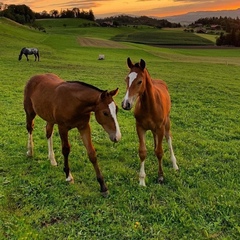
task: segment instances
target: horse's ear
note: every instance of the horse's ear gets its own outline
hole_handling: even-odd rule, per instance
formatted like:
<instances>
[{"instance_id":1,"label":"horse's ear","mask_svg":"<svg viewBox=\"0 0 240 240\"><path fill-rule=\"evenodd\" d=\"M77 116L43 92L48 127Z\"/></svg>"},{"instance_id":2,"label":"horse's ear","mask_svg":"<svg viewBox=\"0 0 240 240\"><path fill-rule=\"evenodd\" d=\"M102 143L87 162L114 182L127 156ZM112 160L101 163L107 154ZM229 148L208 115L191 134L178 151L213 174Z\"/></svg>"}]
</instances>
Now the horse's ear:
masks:
<instances>
[{"instance_id":1,"label":"horse's ear","mask_svg":"<svg viewBox=\"0 0 240 240\"><path fill-rule=\"evenodd\" d=\"M142 70L144 70L146 65L145 61L142 59L140 61L140 66Z\"/></svg>"},{"instance_id":2,"label":"horse's ear","mask_svg":"<svg viewBox=\"0 0 240 240\"><path fill-rule=\"evenodd\" d=\"M112 97L117 95L119 90L117 87L116 89L109 92L109 93Z\"/></svg>"},{"instance_id":3,"label":"horse's ear","mask_svg":"<svg viewBox=\"0 0 240 240\"><path fill-rule=\"evenodd\" d=\"M134 66L129 56L127 59L128 68L129 66L130 69Z\"/></svg>"},{"instance_id":4,"label":"horse's ear","mask_svg":"<svg viewBox=\"0 0 240 240\"><path fill-rule=\"evenodd\" d=\"M108 94L108 91L106 90L101 93L101 98L102 100L105 99Z\"/></svg>"}]
</instances>

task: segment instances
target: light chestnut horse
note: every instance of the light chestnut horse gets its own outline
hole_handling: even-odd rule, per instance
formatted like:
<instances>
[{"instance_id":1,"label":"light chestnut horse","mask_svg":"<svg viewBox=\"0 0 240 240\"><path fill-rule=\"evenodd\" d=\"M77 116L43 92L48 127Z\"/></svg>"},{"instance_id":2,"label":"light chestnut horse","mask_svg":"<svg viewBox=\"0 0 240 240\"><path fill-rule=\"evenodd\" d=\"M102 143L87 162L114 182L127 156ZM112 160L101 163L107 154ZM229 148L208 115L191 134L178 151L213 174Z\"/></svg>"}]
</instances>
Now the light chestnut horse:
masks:
<instances>
[{"instance_id":1,"label":"light chestnut horse","mask_svg":"<svg viewBox=\"0 0 240 240\"><path fill-rule=\"evenodd\" d=\"M28 148L27 155L31 157L33 154L33 139L32 135L34 123L34 119L37 114L39 116L46 121L46 135L48 142L48 156L52 165L57 165L53 149L53 145L52 134L54 125L57 123L62 145L62 153L64 157L64 171L66 175L66 181L70 182L74 181L69 167L68 158L70 151L70 145L68 139L68 131L73 128L77 128L82 138L83 143L87 151L88 156L93 165L100 187L101 193L105 196L109 193L98 165L96 154L91 138L91 131L89 123L91 111L95 113L95 117L97 121L109 135L110 140L117 143L121 137L119 126L117 119L117 107L112 97L118 93L118 89L110 91L104 91L85 83L76 81L68 82L64 81L54 74L44 74L42 75L35 75L26 84L24 92L24 107L26 114L26 126L28 133Z\"/></svg>"},{"instance_id":2,"label":"light chestnut horse","mask_svg":"<svg viewBox=\"0 0 240 240\"><path fill-rule=\"evenodd\" d=\"M147 70L145 61L141 59L139 63L133 64L129 57L127 63L130 71L126 78L127 90L122 105L123 109L130 110L136 101L134 112L134 114L136 121L136 128L139 140L139 156L141 161L140 168L139 179L140 185L145 186L145 176L146 178L144 163L147 153L145 140L145 136L147 129L152 132L154 140L154 148L155 154L158 160L158 182L163 184L163 173L162 164L163 150L162 143L164 135L169 147L173 168L177 170L178 168L172 145L172 139L170 129L170 112L171 104L170 97L166 83L161 80L153 80Z\"/></svg>"}]
</instances>

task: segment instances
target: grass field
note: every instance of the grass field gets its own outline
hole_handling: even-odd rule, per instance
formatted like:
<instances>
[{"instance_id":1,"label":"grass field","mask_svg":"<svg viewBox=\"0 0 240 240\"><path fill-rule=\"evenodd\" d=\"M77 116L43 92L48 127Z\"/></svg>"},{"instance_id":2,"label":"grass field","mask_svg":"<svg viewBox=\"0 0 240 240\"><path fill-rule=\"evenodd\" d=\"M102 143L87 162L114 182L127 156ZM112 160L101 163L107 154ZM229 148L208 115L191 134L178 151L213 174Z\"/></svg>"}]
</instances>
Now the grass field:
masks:
<instances>
[{"instance_id":1,"label":"grass field","mask_svg":"<svg viewBox=\"0 0 240 240\"><path fill-rule=\"evenodd\" d=\"M51 25L45 33L21 26L0 18L0 126L0 226L0 239L146 239L222 239L226 240L238 239L240 235L240 172L239 151L240 131L240 113L239 109L240 95L240 49L217 49L161 48L128 42L115 43L125 47L114 47L113 37L132 30L128 28L118 29L87 27L76 27L82 23L69 23L64 27ZM56 128L54 134L54 146L58 167L52 167L47 159L47 144L44 130L46 122L36 117L34 134L35 156L29 159L26 155L27 132L25 128L25 117L23 109L23 89L27 80L34 74L52 72L67 80L81 80L103 89L111 90L119 87L120 91L115 99L119 107L118 119L122 134L122 140L116 144L111 143L107 135L92 116L91 121L93 143L97 151L98 161L110 192L108 199L101 197L94 171L76 130L71 130L69 136L71 146L70 165L76 184L70 185L65 182L59 136ZM153 153L153 142L150 132L147 136L148 157L146 161L147 187L143 188L138 185L139 160L137 151L138 143L132 111L128 112L121 109L121 102L125 93L125 78L128 72L126 61L129 56L134 62L144 59L152 78L161 78L167 82L172 100L172 109L171 113L173 144L180 171L175 173L169 159L169 153L165 141L164 146L165 153L163 161L165 180L163 185L156 184L157 172L157 161ZM23 46L40 48L40 62L35 62L31 55L29 63L24 58L18 62L18 54ZM92 44L81 44L79 38L91 39ZM97 60L99 54L105 54L106 59L102 62ZM112 46L99 44L99 42L111 42Z\"/></svg>"}]
</instances>

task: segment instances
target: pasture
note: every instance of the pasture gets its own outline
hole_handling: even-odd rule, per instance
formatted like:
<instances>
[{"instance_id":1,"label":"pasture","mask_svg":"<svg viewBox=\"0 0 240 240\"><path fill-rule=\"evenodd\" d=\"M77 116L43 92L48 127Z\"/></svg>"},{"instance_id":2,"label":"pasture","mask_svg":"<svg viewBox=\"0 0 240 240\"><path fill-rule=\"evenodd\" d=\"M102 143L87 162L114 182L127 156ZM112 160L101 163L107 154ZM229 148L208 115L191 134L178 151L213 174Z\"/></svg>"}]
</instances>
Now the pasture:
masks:
<instances>
[{"instance_id":1,"label":"pasture","mask_svg":"<svg viewBox=\"0 0 240 240\"><path fill-rule=\"evenodd\" d=\"M146 239L230 239L238 239L240 234L240 160L240 119L239 103L240 99L240 49L211 49L163 48L127 42L117 42L117 48L111 39L124 33L131 32L129 28L112 29L108 28L87 27L71 26L69 22L65 27L51 25L45 33L21 26L0 17L0 125L0 226L0 239ZM53 137L55 154L58 166L53 168L47 158L47 142L45 138L45 122L37 117L33 134L35 153L33 158L26 158L27 144L27 131L25 127L25 114L23 108L23 91L26 81L34 74L52 72L66 80L80 80L94 85L102 89L111 90L119 86L119 94L114 98L119 108L118 119L123 139L118 143L112 143L103 129L96 122L93 115L91 119L92 139L97 152L98 161L110 193L106 199L101 196L92 165L76 129L69 131L71 150L69 161L75 184L68 184L65 180L59 134L55 127ZM140 187L138 181L139 166L138 143L133 112L125 111L120 107L126 88L124 79L129 71L126 62L128 56L135 62L144 59L151 77L163 79L168 85L172 101L171 119L173 140L173 146L180 171L175 172L170 161L167 144L164 140L163 168L166 182L162 185L157 184L157 160L153 152L153 142L151 134L147 135L146 187ZM19 52L24 47L37 47L40 52L40 62L35 62L33 56L29 56L29 61L18 61ZM99 54L105 54L105 60L97 61ZM81 44L80 38L85 38L85 44ZM87 45L87 38L91 38L91 44Z\"/></svg>"}]
</instances>

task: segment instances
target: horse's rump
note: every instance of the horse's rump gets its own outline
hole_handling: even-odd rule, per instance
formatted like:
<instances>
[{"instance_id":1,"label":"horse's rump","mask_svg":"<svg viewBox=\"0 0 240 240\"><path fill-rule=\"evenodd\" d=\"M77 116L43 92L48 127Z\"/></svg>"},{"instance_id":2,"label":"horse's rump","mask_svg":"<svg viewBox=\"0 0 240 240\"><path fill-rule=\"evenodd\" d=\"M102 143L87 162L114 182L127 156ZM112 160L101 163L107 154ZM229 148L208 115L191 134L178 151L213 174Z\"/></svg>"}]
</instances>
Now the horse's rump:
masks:
<instances>
[{"instance_id":1,"label":"horse's rump","mask_svg":"<svg viewBox=\"0 0 240 240\"><path fill-rule=\"evenodd\" d=\"M97 100L103 91L88 84L80 82L75 81L67 82L61 79L57 76L53 74L43 74L34 76L29 80L25 88L24 97L24 103L25 111L31 111L38 115L43 119L48 122L60 124L64 124L72 127L76 127L76 121L80 124L84 121L88 120L92 109L92 108L87 107L98 101Z\"/></svg>"},{"instance_id":2,"label":"horse's rump","mask_svg":"<svg viewBox=\"0 0 240 240\"><path fill-rule=\"evenodd\" d=\"M51 122L55 122L54 115L53 117L54 111L54 104L56 100L56 90L58 86L64 83L64 81L57 76L53 74L44 74L42 75L36 75L31 78L27 83L24 92L24 107L26 111L33 111L42 118L46 121Z\"/></svg>"}]
</instances>

